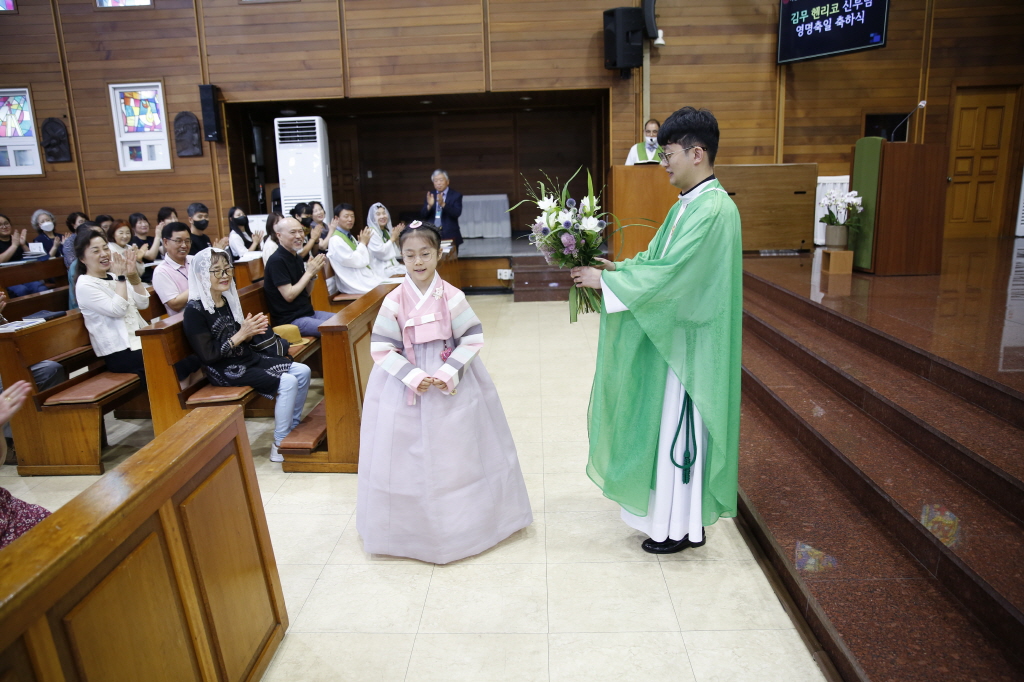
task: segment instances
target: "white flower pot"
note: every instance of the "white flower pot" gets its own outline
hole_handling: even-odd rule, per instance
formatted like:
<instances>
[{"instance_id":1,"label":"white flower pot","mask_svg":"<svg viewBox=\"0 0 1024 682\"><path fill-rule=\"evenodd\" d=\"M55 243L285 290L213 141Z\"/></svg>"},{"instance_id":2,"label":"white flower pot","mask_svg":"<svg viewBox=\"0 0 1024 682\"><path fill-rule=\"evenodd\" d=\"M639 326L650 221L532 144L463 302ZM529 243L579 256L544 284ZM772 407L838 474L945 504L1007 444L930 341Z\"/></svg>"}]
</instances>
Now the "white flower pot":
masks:
<instances>
[{"instance_id":1,"label":"white flower pot","mask_svg":"<svg viewBox=\"0 0 1024 682\"><path fill-rule=\"evenodd\" d=\"M848 243L848 227L845 225L830 225L826 224L825 243L826 248L836 250L845 250Z\"/></svg>"}]
</instances>

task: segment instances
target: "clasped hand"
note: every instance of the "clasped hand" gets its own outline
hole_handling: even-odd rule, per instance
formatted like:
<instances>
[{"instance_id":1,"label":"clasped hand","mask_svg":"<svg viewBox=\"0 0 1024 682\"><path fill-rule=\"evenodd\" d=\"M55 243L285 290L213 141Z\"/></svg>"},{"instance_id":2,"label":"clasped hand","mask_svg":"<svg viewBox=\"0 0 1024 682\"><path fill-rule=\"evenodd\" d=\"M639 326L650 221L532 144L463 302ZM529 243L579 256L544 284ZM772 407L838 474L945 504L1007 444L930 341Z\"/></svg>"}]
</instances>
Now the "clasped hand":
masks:
<instances>
[{"instance_id":1,"label":"clasped hand","mask_svg":"<svg viewBox=\"0 0 1024 682\"><path fill-rule=\"evenodd\" d=\"M267 329L269 325L269 321L267 317L264 313L259 313L255 315L250 313L242 322L238 334L242 340L247 340L257 335L263 334Z\"/></svg>"},{"instance_id":2,"label":"clasped hand","mask_svg":"<svg viewBox=\"0 0 1024 682\"><path fill-rule=\"evenodd\" d=\"M446 383L439 379L432 377L427 377L421 381L418 387L419 392L426 392L431 386L435 386L442 390L446 390Z\"/></svg>"},{"instance_id":3,"label":"clasped hand","mask_svg":"<svg viewBox=\"0 0 1024 682\"><path fill-rule=\"evenodd\" d=\"M305 269L307 273L315 275L323 268L326 261L326 256L321 253L310 259L306 262Z\"/></svg>"},{"instance_id":4,"label":"clasped hand","mask_svg":"<svg viewBox=\"0 0 1024 682\"><path fill-rule=\"evenodd\" d=\"M137 249L133 246L126 249L123 256L113 251L110 254L111 263L110 270L116 276L123 276L136 272L137 254Z\"/></svg>"}]
</instances>

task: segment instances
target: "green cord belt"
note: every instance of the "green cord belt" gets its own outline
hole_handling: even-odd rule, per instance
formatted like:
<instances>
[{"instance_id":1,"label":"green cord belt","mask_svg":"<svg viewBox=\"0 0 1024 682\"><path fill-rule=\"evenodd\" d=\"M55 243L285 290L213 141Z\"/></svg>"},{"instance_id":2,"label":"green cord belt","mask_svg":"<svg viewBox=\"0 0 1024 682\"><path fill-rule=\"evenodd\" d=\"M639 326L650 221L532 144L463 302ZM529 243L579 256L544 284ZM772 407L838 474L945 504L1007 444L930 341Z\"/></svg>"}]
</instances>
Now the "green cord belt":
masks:
<instances>
[{"instance_id":1,"label":"green cord belt","mask_svg":"<svg viewBox=\"0 0 1024 682\"><path fill-rule=\"evenodd\" d=\"M670 457L673 464L682 470L682 480L685 485L690 482L690 471L696 460L697 452L693 411L693 403L688 392L684 392L683 403L680 416L670 450ZM674 455L677 440L685 420L686 426L685 444L682 464L676 462Z\"/></svg>"}]
</instances>

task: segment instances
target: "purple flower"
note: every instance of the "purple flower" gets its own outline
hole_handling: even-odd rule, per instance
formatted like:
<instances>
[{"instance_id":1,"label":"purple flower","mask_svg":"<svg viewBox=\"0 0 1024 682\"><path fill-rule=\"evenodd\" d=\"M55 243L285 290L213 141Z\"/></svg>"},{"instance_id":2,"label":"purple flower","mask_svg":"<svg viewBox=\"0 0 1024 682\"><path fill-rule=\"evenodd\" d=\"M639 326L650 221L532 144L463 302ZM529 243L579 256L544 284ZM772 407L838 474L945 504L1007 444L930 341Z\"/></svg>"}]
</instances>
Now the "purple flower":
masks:
<instances>
[{"instance_id":1,"label":"purple flower","mask_svg":"<svg viewBox=\"0 0 1024 682\"><path fill-rule=\"evenodd\" d=\"M574 251L576 250L576 242L575 237L571 234L566 233L561 236L561 241L563 245L568 249Z\"/></svg>"},{"instance_id":2,"label":"purple flower","mask_svg":"<svg viewBox=\"0 0 1024 682\"><path fill-rule=\"evenodd\" d=\"M575 208L577 204L578 203L574 200L576 199L569 198L566 203L566 206L570 208Z\"/></svg>"},{"instance_id":3,"label":"purple flower","mask_svg":"<svg viewBox=\"0 0 1024 682\"><path fill-rule=\"evenodd\" d=\"M540 235L546 236L550 234L550 230L547 226L543 226L540 231Z\"/></svg>"},{"instance_id":4,"label":"purple flower","mask_svg":"<svg viewBox=\"0 0 1024 682\"><path fill-rule=\"evenodd\" d=\"M599 220L597 225L599 229L604 229L607 225L606 221L600 220Z\"/></svg>"},{"instance_id":5,"label":"purple flower","mask_svg":"<svg viewBox=\"0 0 1024 682\"><path fill-rule=\"evenodd\" d=\"M562 226L566 229L570 229L572 226L572 222L568 220L567 220L563 222Z\"/></svg>"},{"instance_id":6,"label":"purple flower","mask_svg":"<svg viewBox=\"0 0 1024 682\"><path fill-rule=\"evenodd\" d=\"M565 255L576 255L577 252L575 248L566 248L561 252Z\"/></svg>"}]
</instances>

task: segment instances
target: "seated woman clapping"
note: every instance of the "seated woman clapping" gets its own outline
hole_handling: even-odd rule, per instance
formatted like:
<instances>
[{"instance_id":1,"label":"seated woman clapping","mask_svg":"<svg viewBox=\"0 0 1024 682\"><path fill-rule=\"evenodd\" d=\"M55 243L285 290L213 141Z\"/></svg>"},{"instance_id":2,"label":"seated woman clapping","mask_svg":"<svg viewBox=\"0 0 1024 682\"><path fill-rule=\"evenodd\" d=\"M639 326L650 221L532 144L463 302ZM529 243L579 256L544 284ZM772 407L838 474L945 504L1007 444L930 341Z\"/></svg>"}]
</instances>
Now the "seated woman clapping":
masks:
<instances>
[{"instance_id":1,"label":"seated woman clapping","mask_svg":"<svg viewBox=\"0 0 1024 682\"><path fill-rule=\"evenodd\" d=\"M76 236L75 251L77 259L77 274L74 288L77 301L95 354L103 358L109 371L120 373L134 373L144 380L144 368L141 341L135 332L147 324L138 311L149 307L149 294L136 269L137 250L133 247L128 248L123 257L111 251L104 234L85 229Z\"/></svg>"},{"instance_id":2,"label":"seated woman clapping","mask_svg":"<svg viewBox=\"0 0 1024 682\"><path fill-rule=\"evenodd\" d=\"M371 236L367 247L371 255L370 267L373 273L382 279L406 275L406 267L397 261L400 250L398 244L399 237L406 224L402 222L393 227L390 213L384 205L378 202L371 206L367 218L367 226L371 231Z\"/></svg>"},{"instance_id":3,"label":"seated woman clapping","mask_svg":"<svg viewBox=\"0 0 1024 682\"><path fill-rule=\"evenodd\" d=\"M270 451L270 461L284 461L277 449L282 440L299 424L310 380L310 369L305 365L293 362L287 351L289 344L270 330L268 318L262 313L244 316L234 283L232 265L226 251L207 247L194 256L189 267L189 301L184 310L183 319L184 331L211 384L218 386L249 386L265 397L272 399L276 396L274 441Z\"/></svg>"}]
</instances>

